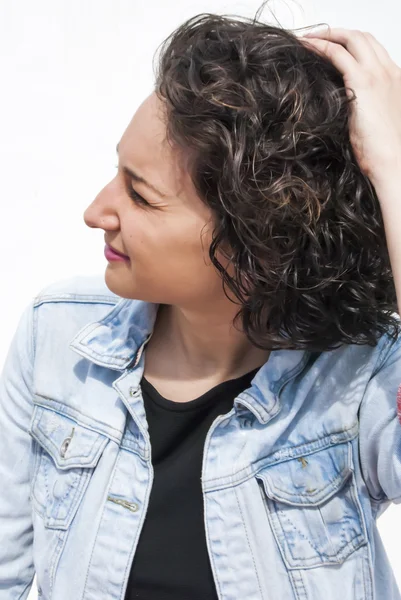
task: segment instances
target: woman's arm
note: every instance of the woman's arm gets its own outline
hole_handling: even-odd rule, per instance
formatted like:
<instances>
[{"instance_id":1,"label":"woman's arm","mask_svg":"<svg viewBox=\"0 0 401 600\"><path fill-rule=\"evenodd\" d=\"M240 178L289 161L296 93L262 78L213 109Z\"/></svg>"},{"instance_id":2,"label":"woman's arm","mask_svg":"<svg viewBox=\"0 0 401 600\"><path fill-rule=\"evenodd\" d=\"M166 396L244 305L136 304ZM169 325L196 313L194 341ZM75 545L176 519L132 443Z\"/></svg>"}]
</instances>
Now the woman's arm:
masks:
<instances>
[{"instance_id":1,"label":"woman's arm","mask_svg":"<svg viewBox=\"0 0 401 600\"><path fill-rule=\"evenodd\" d=\"M401 69L392 59L386 50L370 32L327 27L321 31L312 32L303 36L305 42L329 58L337 69L342 73L348 97L351 98L349 127L351 144L362 172L367 175L374 186L380 203L385 225L386 238L397 293L398 313L401 305L401 112L400 108L401 94Z\"/></svg>"},{"instance_id":2,"label":"woman's arm","mask_svg":"<svg viewBox=\"0 0 401 600\"><path fill-rule=\"evenodd\" d=\"M34 577L32 509L30 499L30 469L32 456L31 447L31 438L28 430L33 410L33 373L34 351L34 309L32 301L23 312L8 351L0 378L0 600L9 600L14 597L23 600L28 596Z\"/></svg>"}]
</instances>

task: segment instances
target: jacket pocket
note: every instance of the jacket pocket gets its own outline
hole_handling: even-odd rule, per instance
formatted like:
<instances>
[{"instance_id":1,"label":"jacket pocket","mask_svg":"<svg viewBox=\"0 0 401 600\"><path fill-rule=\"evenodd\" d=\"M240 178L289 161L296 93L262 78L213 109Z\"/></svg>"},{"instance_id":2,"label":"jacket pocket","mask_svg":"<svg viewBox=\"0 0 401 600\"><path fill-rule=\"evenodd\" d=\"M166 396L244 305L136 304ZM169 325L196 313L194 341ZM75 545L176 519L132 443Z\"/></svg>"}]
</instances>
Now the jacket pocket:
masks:
<instances>
[{"instance_id":1,"label":"jacket pocket","mask_svg":"<svg viewBox=\"0 0 401 600\"><path fill-rule=\"evenodd\" d=\"M65 529L69 527L87 487L91 476L108 441L108 437L78 423L68 416L55 410L38 405L35 405L28 433L38 442L34 449L35 454L34 467L31 484L31 499L34 509L43 518L46 528Z\"/></svg>"},{"instance_id":2,"label":"jacket pocket","mask_svg":"<svg viewBox=\"0 0 401 600\"><path fill-rule=\"evenodd\" d=\"M257 473L271 526L284 561L288 569L307 568L322 565L342 563L353 552L367 542L357 495L352 462L352 449L350 441L265 467Z\"/></svg>"}]
</instances>

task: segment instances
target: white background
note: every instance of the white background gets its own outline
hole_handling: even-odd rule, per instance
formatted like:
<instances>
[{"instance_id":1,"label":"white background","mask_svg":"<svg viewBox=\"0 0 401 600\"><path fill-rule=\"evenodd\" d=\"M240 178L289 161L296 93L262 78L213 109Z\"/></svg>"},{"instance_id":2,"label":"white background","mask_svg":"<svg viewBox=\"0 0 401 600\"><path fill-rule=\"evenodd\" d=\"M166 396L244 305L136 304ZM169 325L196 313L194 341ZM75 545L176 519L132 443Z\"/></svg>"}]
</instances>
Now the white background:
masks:
<instances>
[{"instance_id":1,"label":"white background","mask_svg":"<svg viewBox=\"0 0 401 600\"><path fill-rule=\"evenodd\" d=\"M1 218L0 250L2 275L0 301L1 327L0 360L2 364L22 310L39 290L52 281L79 274L103 273L106 267L103 230L88 229L83 220L83 211L109 179L114 176L116 160L115 146L137 107L152 90L154 81L152 58L158 44L184 20L201 12L233 13L253 17L261 1L234 2L181 0L144 2L137 0L21 0L0 0L0 36L1 108L0 112ZM372 32L387 49L397 63L401 66L401 52L399 27L401 12L398 0L301 0L295 1L271 2L262 15L263 20L275 24L271 10L283 27L300 27L324 21L331 25ZM399 559L401 507L393 506L378 520L379 527L400 587L401 583L401 564ZM35 583L28 599L37 598Z\"/></svg>"}]
</instances>

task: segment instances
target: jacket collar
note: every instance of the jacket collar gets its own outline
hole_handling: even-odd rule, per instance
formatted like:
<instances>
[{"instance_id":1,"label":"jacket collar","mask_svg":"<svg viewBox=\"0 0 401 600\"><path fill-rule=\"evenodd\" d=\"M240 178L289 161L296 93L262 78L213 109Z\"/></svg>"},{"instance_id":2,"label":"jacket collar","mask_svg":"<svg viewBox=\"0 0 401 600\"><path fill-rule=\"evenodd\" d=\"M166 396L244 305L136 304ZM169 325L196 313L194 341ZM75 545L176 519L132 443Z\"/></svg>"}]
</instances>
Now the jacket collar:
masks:
<instances>
[{"instance_id":1,"label":"jacket collar","mask_svg":"<svg viewBox=\"0 0 401 600\"><path fill-rule=\"evenodd\" d=\"M99 320L88 323L76 334L68 346L80 355L98 365L121 371L137 366L143 347L152 335L159 305L143 301L123 298ZM280 391L287 382L303 370L308 361L310 353L304 350L276 350L271 352L268 360L257 372L251 383L251 387L244 391L235 399L234 406L238 412L251 410L260 423L266 423L279 412L281 406L279 398Z\"/></svg>"},{"instance_id":2,"label":"jacket collar","mask_svg":"<svg viewBox=\"0 0 401 600\"><path fill-rule=\"evenodd\" d=\"M157 311L159 305L142 301L123 298L108 312L100 320L91 322L84 326L75 336L68 346L82 356L101 366L123 371L134 363L141 347L150 336L156 319Z\"/></svg>"}]
</instances>

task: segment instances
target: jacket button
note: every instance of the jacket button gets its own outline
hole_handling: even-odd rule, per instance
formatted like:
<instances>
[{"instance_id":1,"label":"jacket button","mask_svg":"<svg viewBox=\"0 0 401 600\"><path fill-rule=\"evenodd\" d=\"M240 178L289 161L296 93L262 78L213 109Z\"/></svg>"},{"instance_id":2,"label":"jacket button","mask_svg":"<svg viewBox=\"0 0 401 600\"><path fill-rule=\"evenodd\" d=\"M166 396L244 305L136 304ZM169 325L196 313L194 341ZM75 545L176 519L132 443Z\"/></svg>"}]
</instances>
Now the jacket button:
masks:
<instances>
[{"instance_id":1,"label":"jacket button","mask_svg":"<svg viewBox=\"0 0 401 600\"><path fill-rule=\"evenodd\" d=\"M132 387L132 385L129 389L129 395L132 397L136 395L137 395L138 391L138 388Z\"/></svg>"},{"instance_id":2,"label":"jacket button","mask_svg":"<svg viewBox=\"0 0 401 600\"><path fill-rule=\"evenodd\" d=\"M60 455L64 458L69 445L71 440L71 438L66 438L63 442L60 451Z\"/></svg>"}]
</instances>

